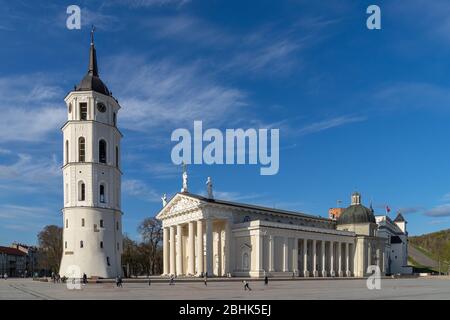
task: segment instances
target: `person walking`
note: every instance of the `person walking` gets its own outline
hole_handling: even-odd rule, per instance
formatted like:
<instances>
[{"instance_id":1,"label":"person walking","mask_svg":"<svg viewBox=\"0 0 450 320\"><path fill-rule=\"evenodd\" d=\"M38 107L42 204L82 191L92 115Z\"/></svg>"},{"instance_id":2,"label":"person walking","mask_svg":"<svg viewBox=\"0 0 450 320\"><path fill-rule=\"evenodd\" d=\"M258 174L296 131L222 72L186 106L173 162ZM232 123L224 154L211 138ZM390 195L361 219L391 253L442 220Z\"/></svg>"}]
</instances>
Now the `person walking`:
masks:
<instances>
[{"instance_id":1,"label":"person walking","mask_svg":"<svg viewBox=\"0 0 450 320\"><path fill-rule=\"evenodd\" d=\"M251 287L250 289L249 284L245 279L243 282L244 286L244 290L247 291L247 290L251 291Z\"/></svg>"},{"instance_id":2,"label":"person walking","mask_svg":"<svg viewBox=\"0 0 450 320\"><path fill-rule=\"evenodd\" d=\"M204 285L207 286L207 273L205 273L204 280Z\"/></svg>"},{"instance_id":3,"label":"person walking","mask_svg":"<svg viewBox=\"0 0 450 320\"><path fill-rule=\"evenodd\" d=\"M169 285L174 285L174 275L171 275L169 281Z\"/></svg>"},{"instance_id":4,"label":"person walking","mask_svg":"<svg viewBox=\"0 0 450 320\"><path fill-rule=\"evenodd\" d=\"M264 279L264 285L267 286L268 284L268 276L266 275Z\"/></svg>"},{"instance_id":5,"label":"person walking","mask_svg":"<svg viewBox=\"0 0 450 320\"><path fill-rule=\"evenodd\" d=\"M149 278L148 281L148 286L151 286L151 278Z\"/></svg>"},{"instance_id":6,"label":"person walking","mask_svg":"<svg viewBox=\"0 0 450 320\"><path fill-rule=\"evenodd\" d=\"M84 272L83 274L83 284L86 285L87 283L87 276Z\"/></svg>"},{"instance_id":7,"label":"person walking","mask_svg":"<svg viewBox=\"0 0 450 320\"><path fill-rule=\"evenodd\" d=\"M122 278L119 276L117 276L116 279L116 287L122 287Z\"/></svg>"}]
</instances>

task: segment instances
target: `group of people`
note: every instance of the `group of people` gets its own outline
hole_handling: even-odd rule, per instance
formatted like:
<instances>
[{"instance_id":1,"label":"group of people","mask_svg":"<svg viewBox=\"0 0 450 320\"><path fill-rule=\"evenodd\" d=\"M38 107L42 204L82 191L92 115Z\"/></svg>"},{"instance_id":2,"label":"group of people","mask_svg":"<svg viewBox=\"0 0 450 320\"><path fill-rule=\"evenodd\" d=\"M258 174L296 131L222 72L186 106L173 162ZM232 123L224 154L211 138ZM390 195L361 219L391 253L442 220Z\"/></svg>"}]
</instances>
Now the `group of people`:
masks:
<instances>
[{"instance_id":1,"label":"group of people","mask_svg":"<svg viewBox=\"0 0 450 320\"><path fill-rule=\"evenodd\" d=\"M61 281L61 276L59 274L52 272L51 277L53 283L60 283Z\"/></svg>"},{"instance_id":2,"label":"group of people","mask_svg":"<svg viewBox=\"0 0 450 320\"><path fill-rule=\"evenodd\" d=\"M245 280L243 280L243 284L245 292L246 290L250 291L252 290L250 286L249 287L249 282ZM203 273L199 276L203 277L203 281L205 286L207 286L208 282L208 277L207 273L203 274ZM169 285L174 285L175 283L175 277L172 273L169 278ZM264 280L264 285L267 286L268 284L268 277L269 276L265 275ZM151 284L151 280L149 278L149 285Z\"/></svg>"}]
</instances>

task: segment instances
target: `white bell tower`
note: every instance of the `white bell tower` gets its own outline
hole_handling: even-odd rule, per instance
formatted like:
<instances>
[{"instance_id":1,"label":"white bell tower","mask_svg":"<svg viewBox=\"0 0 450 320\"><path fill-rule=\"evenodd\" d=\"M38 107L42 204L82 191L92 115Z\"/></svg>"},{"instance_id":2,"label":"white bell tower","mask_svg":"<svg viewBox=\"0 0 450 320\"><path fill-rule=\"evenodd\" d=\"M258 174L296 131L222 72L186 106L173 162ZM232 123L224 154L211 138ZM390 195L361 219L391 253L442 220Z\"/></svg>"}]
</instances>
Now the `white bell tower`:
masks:
<instances>
[{"instance_id":1,"label":"white bell tower","mask_svg":"<svg viewBox=\"0 0 450 320\"><path fill-rule=\"evenodd\" d=\"M62 128L64 148L63 181L64 196L63 219L63 253L60 270L60 275L70 277L70 270L78 267L81 274L85 273L88 277L112 278L122 274L121 260L122 248L121 176L120 163L120 143L122 136L117 127L117 116L120 105L99 77L92 29L88 72L78 85L66 96L65 101L67 106L68 120Z\"/></svg>"}]
</instances>

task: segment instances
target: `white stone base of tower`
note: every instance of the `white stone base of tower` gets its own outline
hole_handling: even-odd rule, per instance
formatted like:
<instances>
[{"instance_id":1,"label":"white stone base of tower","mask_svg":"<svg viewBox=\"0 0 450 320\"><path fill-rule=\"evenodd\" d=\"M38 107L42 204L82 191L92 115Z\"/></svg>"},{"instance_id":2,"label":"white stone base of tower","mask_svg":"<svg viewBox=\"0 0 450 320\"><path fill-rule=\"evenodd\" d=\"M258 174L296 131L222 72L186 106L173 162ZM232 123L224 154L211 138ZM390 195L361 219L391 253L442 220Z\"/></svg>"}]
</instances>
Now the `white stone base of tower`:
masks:
<instances>
[{"instance_id":1,"label":"white stone base of tower","mask_svg":"<svg viewBox=\"0 0 450 320\"><path fill-rule=\"evenodd\" d=\"M63 209L64 223L68 222L67 228L64 224L63 235L63 254L60 269L60 275L72 278L71 270L79 270L80 275L86 274L88 277L113 278L122 275L121 260L122 246L121 217L122 213L116 210L97 208L73 207ZM100 226L100 220L103 220L103 227ZM84 228L82 225L82 219L84 219ZM81 240L84 246L81 249Z\"/></svg>"}]
</instances>

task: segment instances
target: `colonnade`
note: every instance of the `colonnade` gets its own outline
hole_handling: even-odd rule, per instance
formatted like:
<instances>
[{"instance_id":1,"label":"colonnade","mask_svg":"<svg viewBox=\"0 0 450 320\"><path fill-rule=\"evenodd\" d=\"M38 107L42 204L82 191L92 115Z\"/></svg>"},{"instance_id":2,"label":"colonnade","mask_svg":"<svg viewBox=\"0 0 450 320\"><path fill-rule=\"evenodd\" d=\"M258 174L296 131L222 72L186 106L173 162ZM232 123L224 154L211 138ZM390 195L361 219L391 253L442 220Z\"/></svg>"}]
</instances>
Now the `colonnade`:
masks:
<instances>
[{"instance_id":1,"label":"colonnade","mask_svg":"<svg viewBox=\"0 0 450 320\"><path fill-rule=\"evenodd\" d=\"M275 236L268 236L268 265L266 269L269 273L278 272L292 272L300 276L309 277L325 277L330 276L345 277L349 277L353 275L354 244L349 242L330 240L319 240L304 238L293 238L293 246L289 244L289 237L282 237L282 264L278 263L279 267L276 269L275 254Z\"/></svg>"},{"instance_id":2,"label":"colonnade","mask_svg":"<svg viewBox=\"0 0 450 320\"><path fill-rule=\"evenodd\" d=\"M230 272L230 257L231 229L229 221L221 220L203 219L178 224L163 228L163 273L167 275L179 275L198 276L203 274L223 276ZM213 237L214 233L213 226L215 222L216 228L221 227L221 229L216 231L218 234L218 245L214 246L214 241ZM221 262L219 267L214 268L214 256ZM225 236L224 243L221 240L223 232Z\"/></svg>"}]
</instances>

